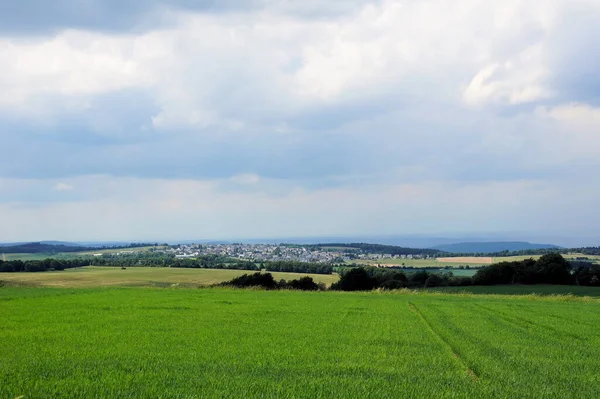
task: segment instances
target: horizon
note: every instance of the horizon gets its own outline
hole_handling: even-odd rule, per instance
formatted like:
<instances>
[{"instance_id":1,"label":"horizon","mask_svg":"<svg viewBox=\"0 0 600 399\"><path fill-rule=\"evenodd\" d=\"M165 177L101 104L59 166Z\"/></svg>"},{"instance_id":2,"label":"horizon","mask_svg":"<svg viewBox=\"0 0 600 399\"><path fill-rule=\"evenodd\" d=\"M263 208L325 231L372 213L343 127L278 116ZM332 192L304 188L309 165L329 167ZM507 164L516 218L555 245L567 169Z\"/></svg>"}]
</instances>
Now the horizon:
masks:
<instances>
[{"instance_id":1,"label":"horizon","mask_svg":"<svg viewBox=\"0 0 600 399\"><path fill-rule=\"evenodd\" d=\"M0 128L0 240L4 242L40 241L40 237L64 241L143 241L164 236L169 242L195 236L218 240L304 237L479 236L477 232L534 243L600 245L599 187L593 183L600 169L600 46L600 2L556 0L491 2L482 0L432 1L355 0L329 4L241 0L211 4L168 0L100 2L80 8L76 2L25 0L8 4L0 15Z\"/></svg>"},{"instance_id":2,"label":"horizon","mask_svg":"<svg viewBox=\"0 0 600 399\"><path fill-rule=\"evenodd\" d=\"M34 243L53 243L83 245L124 245L140 243L166 243L170 245L181 244L198 244L221 243L231 244L236 243L248 245L261 244L269 245L288 244L310 245L315 244L342 243L363 243L387 245L410 248L421 248L425 249L457 244L511 243L523 243L535 245L546 245L566 249L571 248L598 247L596 238L578 239L571 237L563 237L561 242L559 238L540 240L493 235L489 236L481 235L460 236L412 235L376 235L374 236L317 236L295 237L227 238L215 238L191 239L187 238L177 239L115 240L88 240L84 239L74 240L50 240L46 239L38 240L6 241L0 241L1 246Z\"/></svg>"}]
</instances>

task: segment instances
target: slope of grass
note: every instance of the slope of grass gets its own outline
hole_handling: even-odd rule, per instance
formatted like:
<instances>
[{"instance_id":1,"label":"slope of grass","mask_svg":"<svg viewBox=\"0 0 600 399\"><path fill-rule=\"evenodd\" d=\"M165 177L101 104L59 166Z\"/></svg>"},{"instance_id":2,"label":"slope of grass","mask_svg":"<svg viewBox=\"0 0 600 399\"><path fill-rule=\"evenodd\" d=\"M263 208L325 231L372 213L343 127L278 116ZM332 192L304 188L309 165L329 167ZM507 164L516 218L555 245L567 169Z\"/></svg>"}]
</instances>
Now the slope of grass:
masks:
<instances>
[{"instance_id":1,"label":"slope of grass","mask_svg":"<svg viewBox=\"0 0 600 399\"><path fill-rule=\"evenodd\" d=\"M600 301L571 298L534 298L402 293L267 292L218 289L165 289L105 288L101 289L11 288L0 288L0 397L63 398L115 397L126 398L242 398L379 398L390 397L435 398L595 398L600 390L600 337Z\"/></svg>"},{"instance_id":2,"label":"slope of grass","mask_svg":"<svg viewBox=\"0 0 600 399\"><path fill-rule=\"evenodd\" d=\"M152 286L165 287L172 286L195 287L210 285L229 280L240 275L253 272L242 270L207 269L172 268L154 267L130 267L123 271L118 267L97 267L89 266L85 267L52 272L22 273L0 273L0 281L13 285L61 287L72 287L76 288L87 287L116 286ZM287 280L296 279L306 276L312 277L316 282L328 285L338 280L338 274L325 275L271 272L276 280L283 279Z\"/></svg>"},{"instance_id":3,"label":"slope of grass","mask_svg":"<svg viewBox=\"0 0 600 399\"><path fill-rule=\"evenodd\" d=\"M467 293L480 295L483 294L506 295L566 295L581 296L600 297L600 287L576 286L542 285L499 285L495 286L479 286L457 287L441 287L428 289L434 291L448 293Z\"/></svg>"}]
</instances>

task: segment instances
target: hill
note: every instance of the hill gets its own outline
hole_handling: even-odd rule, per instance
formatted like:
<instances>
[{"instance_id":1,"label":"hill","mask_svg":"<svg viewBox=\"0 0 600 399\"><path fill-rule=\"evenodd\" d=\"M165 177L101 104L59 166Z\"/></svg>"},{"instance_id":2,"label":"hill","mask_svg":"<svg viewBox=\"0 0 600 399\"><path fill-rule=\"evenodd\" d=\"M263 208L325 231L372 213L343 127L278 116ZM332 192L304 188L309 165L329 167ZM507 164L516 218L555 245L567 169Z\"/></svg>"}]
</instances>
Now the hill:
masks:
<instances>
[{"instance_id":1,"label":"hill","mask_svg":"<svg viewBox=\"0 0 600 399\"><path fill-rule=\"evenodd\" d=\"M506 251L514 251L531 250L555 248L559 249L560 247L550 244L535 244L527 242L462 242L464 243L444 244L433 247L433 249L451 253L496 253Z\"/></svg>"}]
</instances>

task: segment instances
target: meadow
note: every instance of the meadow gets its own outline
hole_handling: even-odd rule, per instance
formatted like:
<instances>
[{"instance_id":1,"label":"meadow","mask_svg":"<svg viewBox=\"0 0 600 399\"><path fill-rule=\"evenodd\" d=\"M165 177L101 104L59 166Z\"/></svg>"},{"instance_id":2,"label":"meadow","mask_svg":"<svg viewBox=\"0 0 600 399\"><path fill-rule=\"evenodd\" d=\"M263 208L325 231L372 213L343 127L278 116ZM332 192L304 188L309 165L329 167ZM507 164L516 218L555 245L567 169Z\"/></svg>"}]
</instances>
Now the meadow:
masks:
<instances>
[{"instance_id":1,"label":"meadow","mask_svg":"<svg viewBox=\"0 0 600 399\"><path fill-rule=\"evenodd\" d=\"M379 265L386 266L396 266L419 267L423 268L430 267L436 267L440 268L447 267L455 268L460 265L479 266L488 266L494 263L520 261L531 258L538 260L542 255L528 255L524 256L487 257L448 257L425 259L412 259L390 258L383 258L375 260L366 260L358 259L347 262L375 266ZM600 264L600 256L596 255L586 255L578 253L562 254L566 260L575 260L579 257L587 257L593 263Z\"/></svg>"},{"instance_id":2,"label":"meadow","mask_svg":"<svg viewBox=\"0 0 600 399\"><path fill-rule=\"evenodd\" d=\"M10 285L56 287L71 287L75 288L112 286L135 287L184 287L191 288L217 284L250 272L242 270L208 269L186 268L151 267L131 267L124 270L118 267L102 267L88 266L84 267L52 272L18 273L0 273L0 282ZM335 274L329 275L271 272L276 280L284 279L288 280L297 279L304 276L311 276L315 282L329 285L338 280L339 276Z\"/></svg>"},{"instance_id":3,"label":"meadow","mask_svg":"<svg viewBox=\"0 0 600 399\"><path fill-rule=\"evenodd\" d=\"M212 289L108 288L80 289L0 287L0 397L51 398L117 397L122 398L405 398L596 398L600 388L600 334L600 300L590 298L521 296L457 295L404 291L392 293L304 292Z\"/></svg>"}]
</instances>

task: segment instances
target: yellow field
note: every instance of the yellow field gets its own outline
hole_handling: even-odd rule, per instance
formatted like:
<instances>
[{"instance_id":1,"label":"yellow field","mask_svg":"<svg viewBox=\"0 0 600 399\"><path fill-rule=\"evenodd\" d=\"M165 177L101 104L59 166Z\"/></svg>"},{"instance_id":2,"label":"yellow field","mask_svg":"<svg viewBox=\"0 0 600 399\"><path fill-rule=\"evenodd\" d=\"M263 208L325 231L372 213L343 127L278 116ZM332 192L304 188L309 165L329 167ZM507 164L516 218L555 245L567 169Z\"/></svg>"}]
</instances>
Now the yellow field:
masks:
<instances>
[{"instance_id":1,"label":"yellow field","mask_svg":"<svg viewBox=\"0 0 600 399\"><path fill-rule=\"evenodd\" d=\"M89 266L80 268L70 269L63 271L27 273L0 273L0 281L10 284L32 286L62 287L76 287L131 286L157 286L166 287L170 286L197 287L220 283L241 275L253 272L242 270L205 269L133 267L123 270L118 267L95 267ZM338 274L325 275L271 272L276 280L283 279L287 280L296 279L306 276L312 277L316 282L328 285L338 280Z\"/></svg>"},{"instance_id":2,"label":"yellow field","mask_svg":"<svg viewBox=\"0 0 600 399\"><path fill-rule=\"evenodd\" d=\"M443 258L437 258L436 261L444 263L479 264L490 264L494 263L494 259L491 257L447 257Z\"/></svg>"}]
</instances>

